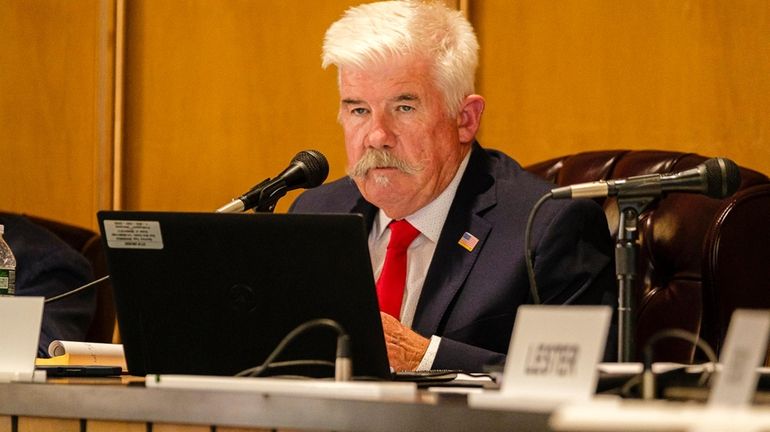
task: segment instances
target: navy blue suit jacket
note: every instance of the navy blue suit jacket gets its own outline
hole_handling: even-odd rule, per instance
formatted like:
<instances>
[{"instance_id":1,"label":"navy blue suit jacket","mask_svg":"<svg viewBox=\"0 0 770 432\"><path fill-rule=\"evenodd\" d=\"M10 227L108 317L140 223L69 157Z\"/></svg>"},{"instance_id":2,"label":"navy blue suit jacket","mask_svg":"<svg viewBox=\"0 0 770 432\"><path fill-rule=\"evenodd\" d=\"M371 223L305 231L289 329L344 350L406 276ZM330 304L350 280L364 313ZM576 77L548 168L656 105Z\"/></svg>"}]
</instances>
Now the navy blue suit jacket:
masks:
<instances>
[{"instance_id":1,"label":"navy blue suit jacket","mask_svg":"<svg viewBox=\"0 0 770 432\"><path fill-rule=\"evenodd\" d=\"M88 260L54 234L20 215L1 213L0 224L6 225L4 237L11 248L17 261L16 282L16 296L42 296L48 298L71 290L93 280L92 270ZM96 292L90 289L45 305L38 348L38 357L48 357L47 347L53 339L80 341L84 340L96 309Z\"/></svg>"},{"instance_id":2,"label":"navy blue suit jacket","mask_svg":"<svg viewBox=\"0 0 770 432\"><path fill-rule=\"evenodd\" d=\"M507 352L518 305L532 303L524 258L524 234L528 215L535 202L555 186L524 170L512 159L500 152L483 149L476 143L446 220L424 283L412 326L413 330L424 336L437 335L443 337L432 368L478 371L486 364L503 362ZM552 200L542 206L535 221L532 236L538 291L543 304L612 304L617 301L612 264L613 247L605 215L595 202L588 200ZM351 178L343 178L304 193L297 198L290 211L303 213L352 212L363 214L370 226L378 209L364 200ZM471 253L457 242L466 231L479 239Z\"/></svg>"}]
</instances>

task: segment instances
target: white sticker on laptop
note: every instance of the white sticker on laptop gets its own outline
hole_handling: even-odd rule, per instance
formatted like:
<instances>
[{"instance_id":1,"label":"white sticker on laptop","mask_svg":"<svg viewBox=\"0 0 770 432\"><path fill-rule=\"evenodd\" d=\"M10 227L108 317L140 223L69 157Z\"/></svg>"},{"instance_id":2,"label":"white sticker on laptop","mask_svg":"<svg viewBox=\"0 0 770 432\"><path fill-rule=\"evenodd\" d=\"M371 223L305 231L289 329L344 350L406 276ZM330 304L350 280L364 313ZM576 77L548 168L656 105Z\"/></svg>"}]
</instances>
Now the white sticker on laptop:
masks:
<instances>
[{"instance_id":1,"label":"white sticker on laptop","mask_svg":"<svg viewBox=\"0 0 770 432\"><path fill-rule=\"evenodd\" d=\"M108 247L116 249L163 249L163 241L161 233L160 225L158 221L114 220L113 220L104 220L104 229L107 239Z\"/></svg>"}]
</instances>

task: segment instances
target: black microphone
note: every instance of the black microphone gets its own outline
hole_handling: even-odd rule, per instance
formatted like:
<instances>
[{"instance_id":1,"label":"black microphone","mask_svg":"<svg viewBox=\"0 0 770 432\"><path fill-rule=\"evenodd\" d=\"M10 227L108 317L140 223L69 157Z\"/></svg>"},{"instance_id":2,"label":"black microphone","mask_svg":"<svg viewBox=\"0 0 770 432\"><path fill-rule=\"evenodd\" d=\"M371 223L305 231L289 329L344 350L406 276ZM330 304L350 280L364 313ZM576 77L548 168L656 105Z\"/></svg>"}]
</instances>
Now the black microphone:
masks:
<instances>
[{"instance_id":1,"label":"black microphone","mask_svg":"<svg viewBox=\"0 0 770 432\"><path fill-rule=\"evenodd\" d=\"M323 154L315 150L304 150L294 156L289 166L273 179L269 178L258 184L241 196L215 210L220 213L229 213L242 212L253 208L257 211L272 211L277 201L289 191L300 188L313 188L323 183L327 177L329 169L327 161Z\"/></svg>"},{"instance_id":2,"label":"black microphone","mask_svg":"<svg viewBox=\"0 0 770 432\"><path fill-rule=\"evenodd\" d=\"M611 196L628 197L656 197L668 192L680 192L701 193L713 198L724 198L732 195L740 186L741 178L738 166L732 160L721 158L711 158L694 168L676 173L642 175L620 179L583 183L552 189L551 194L553 199L590 198Z\"/></svg>"}]
</instances>

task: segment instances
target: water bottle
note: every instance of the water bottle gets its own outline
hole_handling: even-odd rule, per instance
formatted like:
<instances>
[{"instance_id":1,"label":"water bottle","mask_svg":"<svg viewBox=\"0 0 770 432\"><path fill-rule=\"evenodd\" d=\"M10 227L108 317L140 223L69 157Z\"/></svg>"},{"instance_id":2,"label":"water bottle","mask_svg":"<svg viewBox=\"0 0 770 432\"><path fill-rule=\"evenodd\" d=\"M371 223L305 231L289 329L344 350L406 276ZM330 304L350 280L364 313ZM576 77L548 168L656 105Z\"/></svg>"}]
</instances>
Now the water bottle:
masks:
<instances>
[{"instance_id":1,"label":"water bottle","mask_svg":"<svg viewBox=\"0 0 770 432\"><path fill-rule=\"evenodd\" d=\"M0 224L0 296L10 296L15 294L15 280L16 260L9 246L5 241L3 237L4 231L4 225Z\"/></svg>"}]
</instances>

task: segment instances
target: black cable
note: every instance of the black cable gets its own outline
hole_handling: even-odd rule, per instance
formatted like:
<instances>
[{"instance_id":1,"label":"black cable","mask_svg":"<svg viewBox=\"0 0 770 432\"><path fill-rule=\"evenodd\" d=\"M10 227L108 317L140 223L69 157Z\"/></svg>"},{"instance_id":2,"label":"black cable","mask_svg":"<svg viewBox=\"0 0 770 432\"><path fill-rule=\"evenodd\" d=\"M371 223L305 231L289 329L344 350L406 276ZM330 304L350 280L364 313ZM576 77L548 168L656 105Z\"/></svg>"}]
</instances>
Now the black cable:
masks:
<instances>
[{"instance_id":1,"label":"black cable","mask_svg":"<svg viewBox=\"0 0 770 432\"><path fill-rule=\"evenodd\" d=\"M337 333L337 350L335 366L335 380L342 381L346 381L350 379L351 375L352 363L350 353L350 341L347 333L341 325L330 319L322 318L313 320L303 323L287 334L265 360L261 365L239 372L234 376L244 376L257 377L276 365L275 360L294 339L306 331L315 327L322 326L333 328ZM314 362L311 360L301 360L298 362ZM288 362L282 362L283 365Z\"/></svg>"},{"instance_id":2,"label":"black cable","mask_svg":"<svg viewBox=\"0 0 770 432\"><path fill-rule=\"evenodd\" d=\"M710 362L716 365L718 359L713 349L697 335L691 332L681 329L673 328L662 330L651 336L645 345L643 354L642 393L644 399L652 399L655 395L655 384L652 369L654 346L658 341L668 338L678 338L692 343L702 350ZM705 384L710 375L709 370L705 366L699 382L699 386Z\"/></svg>"},{"instance_id":3,"label":"black cable","mask_svg":"<svg viewBox=\"0 0 770 432\"><path fill-rule=\"evenodd\" d=\"M61 294L45 299L44 303L47 303L61 299L77 293L90 287L94 285L102 282L110 278L109 274L79 287Z\"/></svg>"},{"instance_id":4,"label":"black cable","mask_svg":"<svg viewBox=\"0 0 770 432\"><path fill-rule=\"evenodd\" d=\"M525 242L524 246L526 267L529 280L530 293L532 298L533 304L537 305L541 303L536 283L533 262L533 254L531 250L531 233L535 216L537 212L544 202L552 197L552 193L548 192L535 203L530 212L525 229Z\"/></svg>"},{"instance_id":5,"label":"black cable","mask_svg":"<svg viewBox=\"0 0 770 432\"><path fill-rule=\"evenodd\" d=\"M304 366L317 366L333 368L335 367L335 362L324 360L288 360L290 361L274 362L266 366L265 371L260 371L261 374L268 370L291 367ZM255 376L250 374L263 367L263 365L259 365L245 370L238 373L236 376Z\"/></svg>"}]
</instances>

